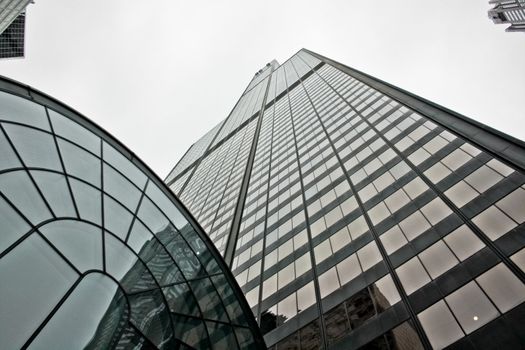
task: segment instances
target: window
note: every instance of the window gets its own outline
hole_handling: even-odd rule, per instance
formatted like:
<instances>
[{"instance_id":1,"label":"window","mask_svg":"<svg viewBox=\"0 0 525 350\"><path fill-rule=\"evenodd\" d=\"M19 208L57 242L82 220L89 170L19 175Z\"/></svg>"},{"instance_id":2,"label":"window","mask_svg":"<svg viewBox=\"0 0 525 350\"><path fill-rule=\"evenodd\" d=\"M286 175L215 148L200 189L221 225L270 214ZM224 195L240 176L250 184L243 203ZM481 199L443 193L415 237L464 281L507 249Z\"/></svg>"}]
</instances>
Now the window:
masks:
<instances>
[{"instance_id":1,"label":"window","mask_svg":"<svg viewBox=\"0 0 525 350\"><path fill-rule=\"evenodd\" d=\"M409 295L418 289L426 284L431 281L423 266L417 257L414 257L396 269L396 273L397 273L408 296Z\"/></svg>"},{"instance_id":2,"label":"window","mask_svg":"<svg viewBox=\"0 0 525 350\"><path fill-rule=\"evenodd\" d=\"M496 305L501 312L503 313L511 309L525 301L525 286L502 262L477 278L475 279Z\"/></svg>"},{"instance_id":3,"label":"window","mask_svg":"<svg viewBox=\"0 0 525 350\"><path fill-rule=\"evenodd\" d=\"M431 227L430 225L423 215L418 210L411 215L399 223L399 225L408 239L412 240Z\"/></svg>"},{"instance_id":4,"label":"window","mask_svg":"<svg viewBox=\"0 0 525 350\"><path fill-rule=\"evenodd\" d=\"M438 349L443 348L461 338L465 335L464 334L444 301L441 300L417 315L433 348Z\"/></svg>"},{"instance_id":5,"label":"window","mask_svg":"<svg viewBox=\"0 0 525 350\"><path fill-rule=\"evenodd\" d=\"M525 220L525 190L522 188L518 188L498 202L496 204L497 207L503 211L508 215L515 221L521 225Z\"/></svg>"},{"instance_id":6,"label":"window","mask_svg":"<svg viewBox=\"0 0 525 350\"><path fill-rule=\"evenodd\" d=\"M363 270L364 271L372 267L377 263L382 260L382 258L376 243L377 242L373 241L357 251L357 254Z\"/></svg>"},{"instance_id":7,"label":"window","mask_svg":"<svg viewBox=\"0 0 525 350\"><path fill-rule=\"evenodd\" d=\"M362 273L362 271L356 254L353 254L348 257L336 265L336 268L340 278L342 286L347 283Z\"/></svg>"},{"instance_id":8,"label":"window","mask_svg":"<svg viewBox=\"0 0 525 350\"><path fill-rule=\"evenodd\" d=\"M453 267L459 263L457 259L443 241L440 240L422 252L418 255L426 269L430 275L433 280Z\"/></svg>"},{"instance_id":9,"label":"window","mask_svg":"<svg viewBox=\"0 0 525 350\"><path fill-rule=\"evenodd\" d=\"M439 198L436 198L420 209L423 214L432 225L435 225L450 214L452 213L451 209Z\"/></svg>"},{"instance_id":10,"label":"window","mask_svg":"<svg viewBox=\"0 0 525 350\"><path fill-rule=\"evenodd\" d=\"M446 297L445 299L464 330L468 334L482 326L498 316L499 312L489 300L474 281L472 281Z\"/></svg>"},{"instance_id":11,"label":"window","mask_svg":"<svg viewBox=\"0 0 525 350\"><path fill-rule=\"evenodd\" d=\"M424 172L424 175L434 183L436 184L446 177L452 172L440 162L438 162L430 168Z\"/></svg>"},{"instance_id":12,"label":"window","mask_svg":"<svg viewBox=\"0 0 525 350\"><path fill-rule=\"evenodd\" d=\"M518 225L513 221L500 210L496 206L492 206L487 209L472 219L472 220L491 240L495 240L502 236L516 226Z\"/></svg>"},{"instance_id":13,"label":"window","mask_svg":"<svg viewBox=\"0 0 525 350\"><path fill-rule=\"evenodd\" d=\"M462 180L447 190L445 194L456 206L460 208L466 204L479 195L472 187L465 182Z\"/></svg>"},{"instance_id":14,"label":"window","mask_svg":"<svg viewBox=\"0 0 525 350\"><path fill-rule=\"evenodd\" d=\"M384 247L388 254L391 254L396 251L403 246L408 242L398 225L395 226L380 236L382 242Z\"/></svg>"},{"instance_id":15,"label":"window","mask_svg":"<svg viewBox=\"0 0 525 350\"><path fill-rule=\"evenodd\" d=\"M466 259L481 249L485 246L481 241L466 225L462 225L462 226L455 230L444 238L445 241L459 259L462 261Z\"/></svg>"},{"instance_id":16,"label":"window","mask_svg":"<svg viewBox=\"0 0 525 350\"><path fill-rule=\"evenodd\" d=\"M503 177L495 171L488 167L484 165L465 178L465 181L475 188L480 193L484 192L491 187L501 180Z\"/></svg>"},{"instance_id":17,"label":"window","mask_svg":"<svg viewBox=\"0 0 525 350\"><path fill-rule=\"evenodd\" d=\"M335 266L329 270L319 276L319 283L321 298L323 298L339 288L339 283L337 274Z\"/></svg>"}]
</instances>

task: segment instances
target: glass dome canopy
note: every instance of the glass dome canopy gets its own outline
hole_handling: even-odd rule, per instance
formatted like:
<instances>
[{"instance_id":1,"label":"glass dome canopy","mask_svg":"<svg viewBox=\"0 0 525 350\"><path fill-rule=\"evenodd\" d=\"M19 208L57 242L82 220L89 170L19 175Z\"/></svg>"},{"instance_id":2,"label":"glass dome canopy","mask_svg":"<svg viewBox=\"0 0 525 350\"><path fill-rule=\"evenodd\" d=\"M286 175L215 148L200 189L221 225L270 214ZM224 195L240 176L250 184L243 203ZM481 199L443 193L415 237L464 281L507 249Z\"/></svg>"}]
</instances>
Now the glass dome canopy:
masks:
<instances>
[{"instance_id":1,"label":"glass dome canopy","mask_svg":"<svg viewBox=\"0 0 525 350\"><path fill-rule=\"evenodd\" d=\"M243 295L226 265L198 224L152 171L109 134L73 110L44 94L5 78L0 78L0 337L4 348L56 349L157 348L163 349L210 348L230 349L265 348L260 332Z\"/></svg>"}]
</instances>

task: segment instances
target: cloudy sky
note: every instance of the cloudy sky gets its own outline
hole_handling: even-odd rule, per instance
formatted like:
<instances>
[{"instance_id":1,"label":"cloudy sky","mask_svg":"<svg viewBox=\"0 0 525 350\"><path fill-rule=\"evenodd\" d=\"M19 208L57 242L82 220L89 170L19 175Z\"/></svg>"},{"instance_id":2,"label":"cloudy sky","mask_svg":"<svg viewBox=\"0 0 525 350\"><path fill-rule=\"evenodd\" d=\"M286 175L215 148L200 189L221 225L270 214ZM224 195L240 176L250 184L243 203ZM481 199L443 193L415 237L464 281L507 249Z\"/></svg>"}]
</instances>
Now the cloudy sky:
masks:
<instances>
[{"instance_id":1,"label":"cloudy sky","mask_svg":"<svg viewBox=\"0 0 525 350\"><path fill-rule=\"evenodd\" d=\"M487 18L488 0L358 0L282 0L278 1L218 0L179 1L171 0L131 1L127 0L37 0L28 8L26 46L26 59L0 60L0 74L21 81L55 97L86 115L126 144L163 179L190 145L228 114L255 72L273 58L283 62L302 47L307 48L396 85L521 139L525 139L525 33L506 33L503 25L495 25Z\"/></svg>"}]
</instances>

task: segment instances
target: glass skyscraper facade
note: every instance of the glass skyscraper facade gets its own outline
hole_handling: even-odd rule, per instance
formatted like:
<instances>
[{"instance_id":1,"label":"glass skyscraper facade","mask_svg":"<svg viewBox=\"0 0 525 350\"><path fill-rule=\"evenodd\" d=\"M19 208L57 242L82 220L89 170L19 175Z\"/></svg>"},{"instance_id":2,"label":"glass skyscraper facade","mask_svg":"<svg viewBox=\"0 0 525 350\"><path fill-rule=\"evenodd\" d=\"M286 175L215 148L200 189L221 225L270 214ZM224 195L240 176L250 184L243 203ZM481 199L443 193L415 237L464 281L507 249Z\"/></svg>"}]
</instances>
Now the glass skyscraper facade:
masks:
<instances>
[{"instance_id":1,"label":"glass skyscraper facade","mask_svg":"<svg viewBox=\"0 0 525 350\"><path fill-rule=\"evenodd\" d=\"M0 58L17 58L24 57L25 49L25 27L26 17L25 8L33 1L29 0L0 0Z\"/></svg>"},{"instance_id":2,"label":"glass skyscraper facade","mask_svg":"<svg viewBox=\"0 0 525 350\"><path fill-rule=\"evenodd\" d=\"M396 87L303 48L282 65L273 61L257 72L228 117L199 140L185 154L165 180L206 231L233 272L263 332L267 346L273 350L334 348L339 349L521 348L525 342L525 234L525 143Z\"/></svg>"},{"instance_id":3,"label":"glass skyscraper facade","mask_svg":"<svg viewBox=\"0 0 525 350\"><path fill-rule=\"evenodd\" d=\"M110 135L81 115L58 101L29 87L0 77L0 349L265 349L264 341L242 292L222 258L202 229L158 177L130 151Z\"/></svg>"}]
</instances>

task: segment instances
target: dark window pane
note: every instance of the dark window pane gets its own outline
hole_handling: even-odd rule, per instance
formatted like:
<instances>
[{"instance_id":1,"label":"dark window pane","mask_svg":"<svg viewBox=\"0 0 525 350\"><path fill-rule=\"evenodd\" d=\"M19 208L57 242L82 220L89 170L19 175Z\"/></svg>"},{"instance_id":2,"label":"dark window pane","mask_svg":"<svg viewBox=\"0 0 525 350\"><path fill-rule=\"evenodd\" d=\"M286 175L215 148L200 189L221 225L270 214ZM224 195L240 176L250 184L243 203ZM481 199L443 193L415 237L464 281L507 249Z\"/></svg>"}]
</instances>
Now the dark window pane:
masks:
<instances>
[{"instance_id":1,"label":"dark window pane","mask_svg":"<svg viewBox=\"0 0 525 350\"><path fill-rule=\"evenodd\" d=\"M321 340L319 321L316 319L306 326L302 328L299 332L300 334L301 350L317 350L320 348Z\"/></svg>"},{"instance_id":2,"label":"dark window pane","mask_svg":"<svg viewBox=\"0 0 525 350\"><path fill-rule=\"evenodd\" d=\"M177 314L171 314L172 319L175 333L176 337L185 343L197 349L207 349L212 348L204 325L202 320L188 316L181 315Z\"/></svg>"},{"instance_id":3,"label":"dark window pane","mask_svg":"<svg viewBox=\"0 0 525 350\"><path fill-rule=\"evenodd\" d=\"M211 277L212 281L225 305L227 311L231 322L241 325L246 325L247 323L244 313L237 298L234 294L231 285L227 281L224 275L220 275Z\"/></svg>"},{"instance_id":4,"label":"dark window pane","mask_svg":"<svg viewBox=\"0 0 525 350\"><path fill-rule=\"evenodd\" d=\"M228 325L214 322L206 321L206 325L209 333L210 339L214 349L238 349L238 347L234 333L232 327Z\"/></svg>"},{"instance_id":5,"label":"dark window pane","mask_svg":"<svg viewBox=\"0 0 525 350\"><path fill-rule=\"evenodd\" d=\"M175 285L163 288L163 292L166 298L171 311L180 314L185 314L198 317L202 317L202 316L199 310L199 307L192 292L189 287L186 283L180 283Z\"/></svg>"},{"instance_id":6,"label":"dark window pane","mask_svg":"<svg viewBox=\"0 0 525 350\"><path fill-rule=\"evenodd\" d=\"M351 326L354 329L360 326L367 320L372 317L376 314L374 307L374 304L370 295L367 288L365 288L351 297L345 301L347 311Z\"/></svg>"},{"instance_id":7,"label":"dark window pane","mask_svg":"<svg viewBox=\"0 0 525 350\"><path fill-rule=\"evenodd\" d=\"M228 318L225 311L221 301L214 286L208 278L198 280L190 282L190 285L196 297L205 318L227 322L228 322Z\"/></svg>"},{"instance_id":8,"label":"dark window pane","mask_svg":"<svg viewBox=\"0 0 525 350\"><path fill-rule=\"evenodd\" d=\"M351 330L349 320L346 311L346 307L344 303L342 303L334 309L324 314L327 336L329 344L336 343L340 339L344 338Z\"/></svg>"},{"instance_id":9,"label":"dark window pane","mask_svg":"<svg viewBox=\"0 0 525 350\"><path fill-rule=\"evenodd\" d=\"M170 346L173 342L173 336L170 318L170 314L163 301L162 294L159 290L153 290L151 291L128 295L131 308L131 322L154 344L158 347L165 343L166 348L170 348Z\"/></svg>"},{"instance_id":10,"label":"dark window pane","mask_svg":"<svg viewBox=\"0 0 525 350\"><path fill-rule=\"evenodd\" d=\"M279 350L298 350L300 349L299 344L299 332L295 332L293 333L277 343L276 345L276 349Z\"/></svg>"}]
</instances>

